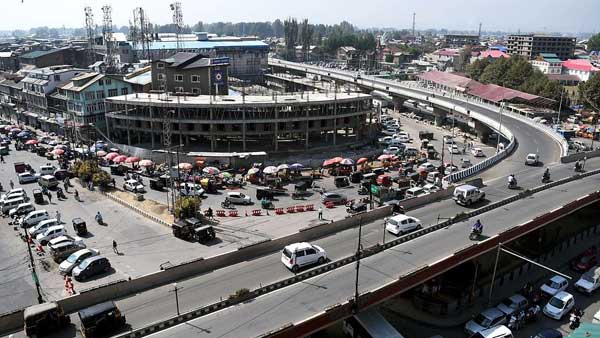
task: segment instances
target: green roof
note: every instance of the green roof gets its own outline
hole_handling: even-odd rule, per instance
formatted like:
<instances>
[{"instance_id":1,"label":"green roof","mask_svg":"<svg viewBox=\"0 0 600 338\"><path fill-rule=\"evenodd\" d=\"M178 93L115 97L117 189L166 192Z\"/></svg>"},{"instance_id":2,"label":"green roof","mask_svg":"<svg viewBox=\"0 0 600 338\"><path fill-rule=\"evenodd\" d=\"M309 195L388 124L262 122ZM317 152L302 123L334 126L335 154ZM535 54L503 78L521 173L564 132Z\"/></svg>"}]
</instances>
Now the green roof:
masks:
<instances>
[{"instance_id":1,"label":"green roof","mask_svg":"<svg viewBox=\"0 0 600 338\"><path fill-rule=\"evenodd\" d=\"M581 323L581 325L566 338L596 338L600 337L600 324L585 323Z\"/></svg>"},{"instance_id":2,"label":"green roof","mask_svg":"<svg viewBox=\"0 0 600 338\"><path fill-rule=\"evenodd\" d=\"M561 63L562 61L561 59L557 58L544 58L544 61L551 63Z\"/></svg>"},{"instance_id":3,"label":"green roof","mask_svg":"<svg viewBox=\"0 0 600 338\"><path fill-rule=\"evenodd\" d=\"M35 51L25 54L21 55L22 58L36 58L59 51L59 49L53 49L55 50L41 51Z\"/></svg>"},{"instance_id":4,"label":"green roof","mask_svg":"<svg viewBox=\"0 0 600 338\"><path fill-rule=\"evenodd\" d=\"M554 53L540 53L539 55L543 57L544 58L558 58L558 56Z\"/></svg>"}]
</instances>

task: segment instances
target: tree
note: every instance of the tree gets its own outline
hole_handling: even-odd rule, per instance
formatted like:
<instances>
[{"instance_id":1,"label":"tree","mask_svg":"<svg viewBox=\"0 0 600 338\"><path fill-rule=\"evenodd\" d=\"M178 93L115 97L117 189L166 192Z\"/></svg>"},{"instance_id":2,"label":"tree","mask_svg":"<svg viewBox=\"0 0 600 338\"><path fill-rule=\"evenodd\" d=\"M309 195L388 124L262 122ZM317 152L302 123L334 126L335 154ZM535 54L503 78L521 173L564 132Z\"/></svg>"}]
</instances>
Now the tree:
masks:
<instances>
[{"instance_id":1,"label":"tree","mask_svg":"<svg viewBox=\"0 0 600 338\"><path fill-rule=\"evenodd\" d=\"M203 32L205 31L203 22L201 21L199 21L192 27L193 31L198 32Z\"/></svg>"},{"instance_id":2,"label":"tree","mask_svg":"<svg viewBox=\"0 0 600 338\"><path fill-rule=\"evenodd\" d=\"M183 196L176 199L175 205L175 217L179 219L191 218L196 216L196 212L200 209L201 202L200 198L191 196Z\"/></svg>"},{"instance_id":3,"label":"tree","mask_svg":"<svg viewBox=\"0 0 600 338\"><path fill-rule=\"evenodd\" d=\"M298 34L298 21L294 18L289 18L284 21L284 29L286 52L286 60L295 60L295 48L297 44Z\"/></svg>"},{"instance_id":4,"label":"tree","mask_svg":"<svg viewBox=\"0 0 600 338\"><path fill-rule=\"evenodd\" d=\"M583 86L583 94L584 104L591 107L595 110L600 112L600 72L596 72Z\"/></svg>"},{"instance_id":5,"label":"tree","mask_svg":"<svg viewBox=\"0 0 600 338\"><path fill-rule=\"evenodd\" d=\"M587 51L600 51L600 33L591 37L588 41L587 47Z\"/></svg>"},{"instance_id":6,"label":"tree","mask_svg":"<svg viewBox=\"0 0 600 338\"><path fill-rule=\"evenodd\" d=\"M467 75L471 78L477 81L479 81L482 74L485 69L489 64L490 63L488 59L484 58L485 59L478 59L476 60L467 67Z\"/></svg>"},{"instance_id":7,"label":"tree","mask_svg":"<svg viewBox=\"0 0 600 338\"><path fill-rule=\"evenodd\" d=\"M308 19L304 19L300 25L300 31L299 42L301 43L303 55L303 60L308 62L310 48L312 41L314 30L314 28L309 24Z\"/></svg>"}]
</instances>

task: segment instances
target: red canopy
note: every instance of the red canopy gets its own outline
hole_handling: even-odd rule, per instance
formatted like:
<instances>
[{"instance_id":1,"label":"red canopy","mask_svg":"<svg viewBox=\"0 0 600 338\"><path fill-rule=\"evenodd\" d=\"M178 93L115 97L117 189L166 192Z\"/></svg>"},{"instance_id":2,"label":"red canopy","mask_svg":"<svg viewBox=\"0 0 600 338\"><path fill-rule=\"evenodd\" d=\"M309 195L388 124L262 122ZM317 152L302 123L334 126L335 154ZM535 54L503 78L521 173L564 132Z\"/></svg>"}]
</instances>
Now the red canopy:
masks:
<instances>
[{"instance_id":1,"label":"red canopy","mask_svg":"<svg viewBox=\"0 0 600 338\"><path fill-rule=\"evenodd\" d=\"M363 157L363 158L358 159L356 162L356 164L360 164L364 163L368 161L368 159Z\"/></svg>"},{"instance_id":2,"label":"red canopy","mask_svg":"<svg viewBox=\"0 0 600 338\"><path fill-rule=\"evenodd\" d=\"M136 156L131 156L133 157L129 157L124 161L127 163L135 163L140 161L140 158Z\"/></svg>"},{"instance_id":3,"label":"red canopy","mask_svg":"<svg viewBox=\"0 0 600 338\"><path fill-rule=\"evenodd\" d=\"M112 160L115 163L121 163L127 160L127 157L123 155L119 155Z\"/></svg>"}]
</instances>

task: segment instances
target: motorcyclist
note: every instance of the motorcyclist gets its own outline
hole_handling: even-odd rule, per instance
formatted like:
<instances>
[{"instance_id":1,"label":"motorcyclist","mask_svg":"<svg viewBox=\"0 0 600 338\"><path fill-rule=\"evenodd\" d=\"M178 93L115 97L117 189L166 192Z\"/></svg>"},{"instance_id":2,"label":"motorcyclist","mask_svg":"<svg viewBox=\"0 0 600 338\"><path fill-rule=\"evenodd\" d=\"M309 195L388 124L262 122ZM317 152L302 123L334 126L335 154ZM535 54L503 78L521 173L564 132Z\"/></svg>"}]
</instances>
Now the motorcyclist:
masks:
<instances>
[{"instance_id":1,"label":"motorcyclist","mask_svg":"<svg viewBox=\"0 0 600 338\"><path fill-rule=\"evenodd\" d=\"M575 164L575 171L579 172L580 170L581 172L582 167L580 162L578 159Z\"/></svg>"},{"instance_id":2,"label":"motorcyclist","mask_svg":"<svg viewBox=\"0 0 600 338\"><path fill-rule=\"evenodd\" d=\"M103 221L102 216L99 211L98 211L95 217L95 218L98 223L102 223Z\"/></svg>"},{"instance_id":3,"label":"motorcyclist","mask_svg":"<svg viewBox=\"0 0 600 338\"><path fill-rule=\"evenodd\" d=\"M550 175L549 168L546 168L546 169L543 175L543 180L545 181L549 181L550 179Z\"/></svg>"},{"instance_id":4,"label":"motorcyclist","mask_svg":"<svg viewBox=\"0 0 600 338\"><path fill-rule=\"evenodd\" d=\"M514 174L511 174L508 178L508 182L509 186L516 186L516 179Z\"/></svg>"},{"instance_id":5,"label":"motorcyclist","mask_svg":"<svg viewBox=\"0 0 600 338\"><path fill-rule=\"evenodd\" d=\"M472 229L473 232L481 234L483 229L483 226L479 219L473 224Z\"/></svg>"}]
</instances>

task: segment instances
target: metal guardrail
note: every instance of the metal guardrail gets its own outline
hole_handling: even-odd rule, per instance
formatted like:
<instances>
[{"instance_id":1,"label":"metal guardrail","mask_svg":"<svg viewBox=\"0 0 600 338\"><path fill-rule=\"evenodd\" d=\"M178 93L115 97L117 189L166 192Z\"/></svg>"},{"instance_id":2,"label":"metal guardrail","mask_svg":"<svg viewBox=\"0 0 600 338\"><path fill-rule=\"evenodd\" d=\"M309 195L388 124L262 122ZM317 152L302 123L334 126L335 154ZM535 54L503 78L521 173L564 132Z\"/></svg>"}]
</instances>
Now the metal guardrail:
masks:
<instances>
[{"instance_id":1,"label":"metal guardrail","mask_svg":"<svg viewBox=\"0 0 600 338\"><path fill-rule=\"evenodd\" d=\"M356 261L356 255L353 254L335 261L282 280L263 286L249 292L244 296L217 302L168 319L151 324L143 328L135 329L129 332L112 337L114 338L136 338L145 336L179 324L223 309L227 307L242 303L262 295L291 285L341 267ZM575 175L524 191L518 194L490 204L470 212L457 214L452 218L443 222L414 232L400 237L392 241L382 244L376 244L363 250L361 254L361 258L365 258L398 245L441 229L500 207L544 190L579 179L593 175L600 174L600 169Z\"/></svg>"}]
</instances>

